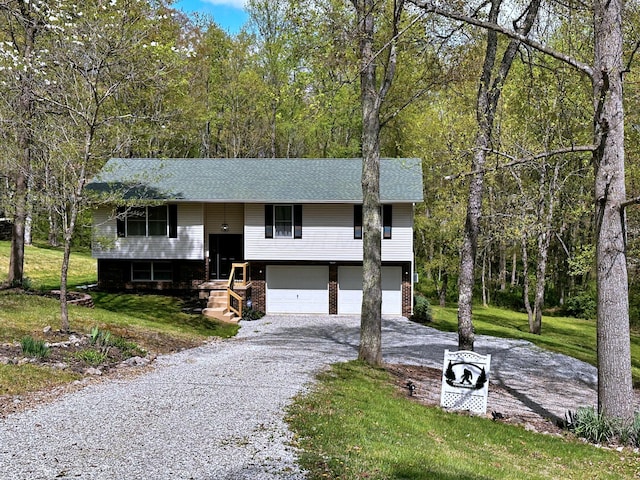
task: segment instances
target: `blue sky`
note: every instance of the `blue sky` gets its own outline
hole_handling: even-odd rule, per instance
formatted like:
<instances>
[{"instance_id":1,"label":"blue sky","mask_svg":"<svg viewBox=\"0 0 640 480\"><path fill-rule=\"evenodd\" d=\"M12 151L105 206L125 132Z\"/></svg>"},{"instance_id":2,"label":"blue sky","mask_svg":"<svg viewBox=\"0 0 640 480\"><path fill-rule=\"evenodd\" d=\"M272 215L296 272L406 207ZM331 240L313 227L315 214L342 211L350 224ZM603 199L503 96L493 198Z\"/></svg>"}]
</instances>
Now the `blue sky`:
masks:
<instances>
[{"instance_id":1,"label":"blue sky","mask_svg":"<svg viewBox=\"0 0 640 480\"><path fill-rule=\"evenodd\" d=\"M247 13L243 10L246 0L179 0L173 6L188 13L197 12L211 15L216 23L224 30L232 34L237 33L247 20Z\"/></svg>"}]
</instances>

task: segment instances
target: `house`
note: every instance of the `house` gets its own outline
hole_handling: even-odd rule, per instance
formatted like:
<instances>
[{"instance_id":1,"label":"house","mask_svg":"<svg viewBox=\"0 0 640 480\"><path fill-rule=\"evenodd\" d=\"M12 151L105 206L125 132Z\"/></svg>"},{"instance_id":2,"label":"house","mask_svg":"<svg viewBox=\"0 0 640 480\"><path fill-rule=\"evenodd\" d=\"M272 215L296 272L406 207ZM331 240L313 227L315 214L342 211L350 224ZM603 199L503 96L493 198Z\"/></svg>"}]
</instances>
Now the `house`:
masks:
<instances>
[{"instance_id":1,"label":"house","mask_svg":"<svg viewBox=\"0 0 640 480\"><path fill-rule=\"evenodd\" d=\"M240 276L245 289L241 294L241 302L251 301L253 308L268 313L359 314L362 300L362 220L361 159L114 159L109 161L88 187L94 190L108 192L119 191L120 205L103 206L94 211L92 252L98 263L98 284L105 289L150 289L181 290L206 286ZM383 315L409 316L412 310L413 248L413 205L423 199L421 163L419 159L382 158L381 162L380 187L382 222L382 261ZM147 201L134 206L136 200Z\"/></svg>"}]
</instances>

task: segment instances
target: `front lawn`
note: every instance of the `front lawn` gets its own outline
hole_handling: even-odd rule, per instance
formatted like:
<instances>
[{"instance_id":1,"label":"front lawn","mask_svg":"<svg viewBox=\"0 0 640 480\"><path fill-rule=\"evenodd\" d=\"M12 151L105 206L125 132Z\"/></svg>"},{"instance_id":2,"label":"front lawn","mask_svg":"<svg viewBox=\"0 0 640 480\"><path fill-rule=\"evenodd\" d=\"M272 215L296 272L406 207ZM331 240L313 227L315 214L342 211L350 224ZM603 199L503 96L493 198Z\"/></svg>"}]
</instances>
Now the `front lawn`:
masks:
<instances>
[{"instance_id":1,"label":"front lawn","mask_svg":"<svg viewBox=\"0 0 640 480\"><path fill-rule=\"evenodd\" d=\"M639 455L628 449L621 452L599 449L576 440L528 432L523 428L481 418L446 412L438 408L420 405L395 390L387 373L355 362L336 365L329 371L320 375L311 392L300 396L290 408L288 420L295 436L295 443L301 450L300 458L303 467L309 471L308 479L366 479L459 480L512 479L606 479L637 478L640 473Z\"/></svg>"}]
</instances>

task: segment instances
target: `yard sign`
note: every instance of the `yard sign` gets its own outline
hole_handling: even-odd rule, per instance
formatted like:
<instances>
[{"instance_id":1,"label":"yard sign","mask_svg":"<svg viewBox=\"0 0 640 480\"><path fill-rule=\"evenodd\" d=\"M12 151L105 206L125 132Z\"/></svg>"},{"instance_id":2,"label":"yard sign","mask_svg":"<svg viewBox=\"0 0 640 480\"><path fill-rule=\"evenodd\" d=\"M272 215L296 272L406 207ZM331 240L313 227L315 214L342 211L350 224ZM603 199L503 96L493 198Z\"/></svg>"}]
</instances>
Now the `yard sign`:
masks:
<instances>
[{"instance_id":1,"label":"yard sign","mask_svg":"<svg viewBox=\"0 0 640 480\"><path fill-rule=\"evenodd\" d=\"M453 352L445 350L444 358L441 397L441 407L454 410L467 410L477 414L486 414L490 365L491 355L481 355L475 352L462 350Z\"/></svg>"}]
</instances>

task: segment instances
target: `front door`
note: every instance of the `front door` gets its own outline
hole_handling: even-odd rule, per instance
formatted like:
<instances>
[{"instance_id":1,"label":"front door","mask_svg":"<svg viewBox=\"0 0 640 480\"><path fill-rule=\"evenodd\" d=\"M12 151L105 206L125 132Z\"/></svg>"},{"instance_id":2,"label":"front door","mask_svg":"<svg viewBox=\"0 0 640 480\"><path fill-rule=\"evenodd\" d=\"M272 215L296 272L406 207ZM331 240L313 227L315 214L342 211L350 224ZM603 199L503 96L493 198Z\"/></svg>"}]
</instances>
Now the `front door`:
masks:
<instances>
[{"instance_id":1,"label":"front door","mask_svg":"<svg viewBox=\"0 0 640 480\"><path fill-rule=\"evenodd\" d=\"M209 240L210 262L210 279L228 279L231 269L232 263L243 262L243 234L209 234Z\"/></svg>"}]
</instances>

